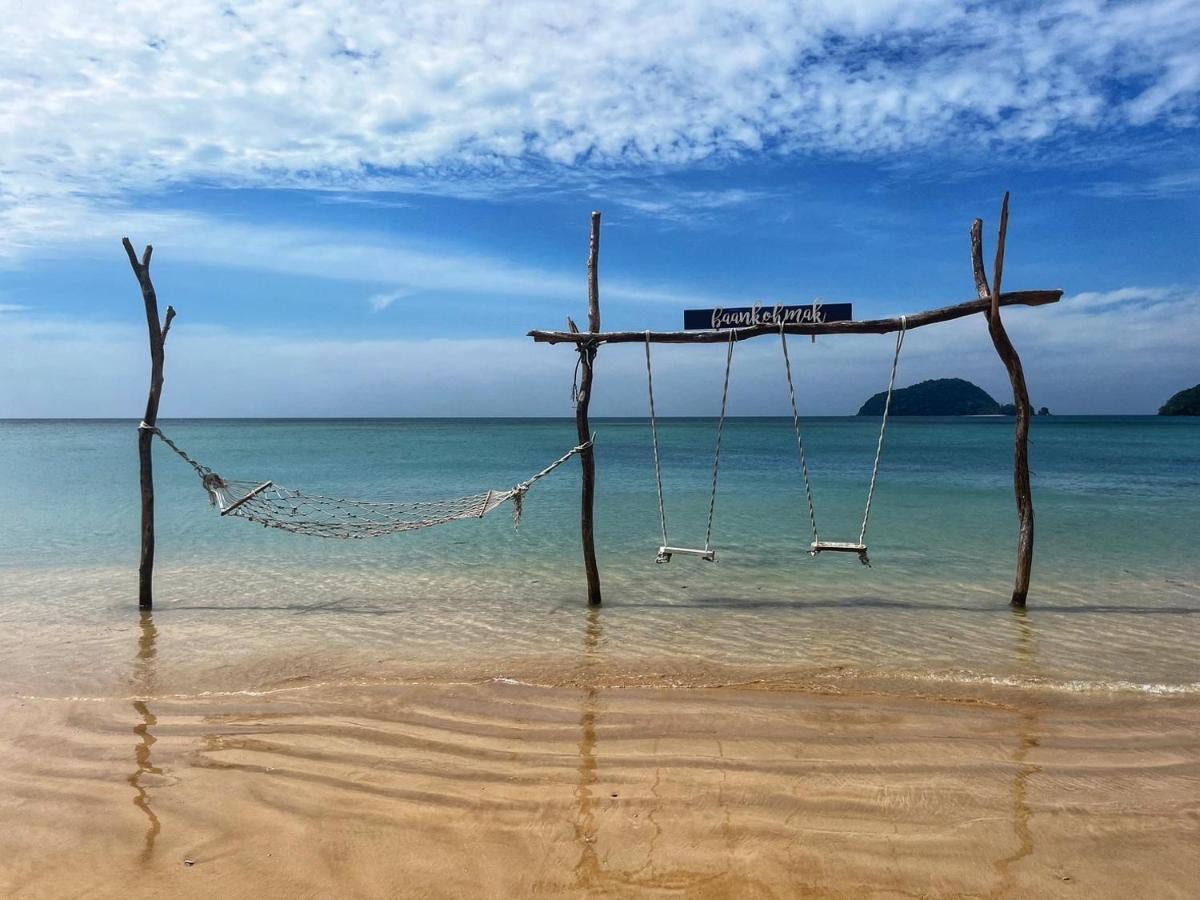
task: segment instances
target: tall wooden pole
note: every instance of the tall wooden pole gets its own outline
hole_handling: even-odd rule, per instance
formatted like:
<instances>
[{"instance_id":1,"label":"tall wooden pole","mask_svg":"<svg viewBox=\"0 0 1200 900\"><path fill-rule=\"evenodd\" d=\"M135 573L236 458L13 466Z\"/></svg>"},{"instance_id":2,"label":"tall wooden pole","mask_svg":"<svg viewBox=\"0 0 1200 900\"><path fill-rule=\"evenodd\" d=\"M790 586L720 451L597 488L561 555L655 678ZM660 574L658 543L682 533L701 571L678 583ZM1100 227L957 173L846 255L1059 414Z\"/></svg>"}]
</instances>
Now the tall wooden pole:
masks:
<instances>
[{"instance_id":1,"label":"tall wooden pole","mask_svg":"<svg viewBox=\"0 0 1200 900\"><path fill-rule=\"evenodd\" d=\"M976 218L971 229L973 271L977 290L981 299L990 299L990 307L986 313L989 332L995 347L1009 374L1016 413L1014 457L1014 486L1019 524L1016 573L1011 602L1013 607L1025 608L1030 581L1034 541L1034 515L1028 459L1028 438L1032 411L1021 360L1001 320L999 299L1002 279L1010 193L1006 192L1002 204L992 284L989 288L983 261L982 244L982 221Z\"/></svg>"},{"instance_id":2,"label":"tall wooden pole","mask_svg":"<svg viewBox=\"0 0 1200 900\"><path fill-rule=\"evenodd\" d=\"M150 264L153 248L147 244L139 261L129 238L123 238L123 245L142 292L147 322L151 361L151 375L146 408L138 434L138 450L140 469L141 515L141 547L139 569L139 609L150 610L153 605L152 583L155 542L154 519L154 488L152 458L153 430L156 424L163 382L164 354L165 340L175 313L173 307L168 306L165 321L160 322L156 294L150 275Z\"/></svg>"},{"instance_id":3,"label":"tall wooden pole","mask_svg":"<svg viewBox=\"0 0 1200 900\"><path fill-rule=\"evenodd\" d=\"M576 398L576 418L578 441L586 447L580 454L582 471L581 512L581 537L588 592L588 606L601 606L601 589L594 544L595 459L591 439L589 412L593 381L593 368L597 347L592 341L577 345L580 362L580 383ZM600 331L598 272L601 214L598 210L591 213L591 229L588 262L588 332L595 333Z\"/></svg>"}]
</instances>

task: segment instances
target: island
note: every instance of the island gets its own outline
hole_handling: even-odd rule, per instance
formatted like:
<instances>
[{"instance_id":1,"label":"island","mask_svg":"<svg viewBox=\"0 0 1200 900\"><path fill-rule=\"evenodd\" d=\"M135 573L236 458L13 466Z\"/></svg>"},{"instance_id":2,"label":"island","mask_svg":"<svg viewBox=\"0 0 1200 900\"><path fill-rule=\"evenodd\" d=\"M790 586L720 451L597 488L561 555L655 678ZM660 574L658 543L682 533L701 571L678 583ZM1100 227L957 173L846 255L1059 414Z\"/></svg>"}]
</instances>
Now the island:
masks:
<instances>
[{"instance_id":1,"label":"island","mask_svg":"<svg viewBox=\"0 0 1200 900\"><path fill-rule=\"evenodd\" d=\"M1159 416L1200 416L1200 383L1190 388L1182 390L1173 395L1158 411Z\"/></svg>"},{"instance_id":2,"label":"island","mask_svg":"<svg viewBox=\"0 0 1200 900\"><path fill-rule=\"evenodd\" d=\"M893 394L891 414L901 416L960 416L983 415L1015 415L1017 409L1011 404L1000 404L983 389L965 379L957 378L944 378L927 380L905 388L896 389ZM886 392L880 392L867 400L858 411L859 416L882 416L887 396ZM1045 406L1037 412L1042 416L1051 414Z\"/></svg>"}]
</instances>

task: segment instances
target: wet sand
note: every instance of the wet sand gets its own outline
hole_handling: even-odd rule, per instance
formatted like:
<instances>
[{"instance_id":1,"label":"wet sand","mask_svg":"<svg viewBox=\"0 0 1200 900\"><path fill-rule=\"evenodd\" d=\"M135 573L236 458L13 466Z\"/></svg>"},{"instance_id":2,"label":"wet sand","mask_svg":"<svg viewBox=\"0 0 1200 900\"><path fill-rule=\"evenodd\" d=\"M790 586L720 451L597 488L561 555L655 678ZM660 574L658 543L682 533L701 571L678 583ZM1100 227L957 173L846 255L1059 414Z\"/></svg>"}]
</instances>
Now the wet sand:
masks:
<instances>
[{"instance_id":1,"label":"wet sand","mask_svg":"<svg viewBox=\"0 0 1200 900\"><path fill-rule=\"evenodd\" d=\"M967 896L1186 897L1200 888L1200 707L1194 698L1077 697L1057 692L1010 692L976 700L860 694L825 696L791 690L546 687L496 682L475 685L392 684L303 687L265 694L75 700L16 697L0 700L0 896L366 897L401 896Z\"/></svg>"}]
</instances>

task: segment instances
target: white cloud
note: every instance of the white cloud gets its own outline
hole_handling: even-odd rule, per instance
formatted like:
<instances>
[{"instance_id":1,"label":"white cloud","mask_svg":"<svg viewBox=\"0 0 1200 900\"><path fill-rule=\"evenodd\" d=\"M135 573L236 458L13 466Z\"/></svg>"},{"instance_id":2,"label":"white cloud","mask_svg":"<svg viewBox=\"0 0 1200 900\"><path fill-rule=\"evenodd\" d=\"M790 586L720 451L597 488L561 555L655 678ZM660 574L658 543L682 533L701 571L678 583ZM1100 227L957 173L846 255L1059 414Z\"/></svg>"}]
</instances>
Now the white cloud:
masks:
<instances>
[{"instance_id":1,"label":"white cloud","mask_svg":"<svg viewBox=\"0 0 1200 900\"><path fill-rule=\"evenodd\" d=\"M1187 0L1118 3L1078 0L992 7L959 0L842 0L797 4L766 0L672 0L656 4L617 0L602 7L543 0L507 5L478 0L351 4L329 0L263 0L241 3L118 0L108 4L19 4L0 21L0 235L20 247L37 237L12 229L10 217L31 205L44 213L41 236L70 221L70 198L117 197L174 183L324 187L343 196L395 183L396 173L445 181L469 171L477 184L502 183L523 165L674 165L768 149L784 153L889 154L924 148L1021 146L1074 129L1126 128L1152 122L1193 125L1200 82L1200 6Z\"/></svg>"}]
</instances>

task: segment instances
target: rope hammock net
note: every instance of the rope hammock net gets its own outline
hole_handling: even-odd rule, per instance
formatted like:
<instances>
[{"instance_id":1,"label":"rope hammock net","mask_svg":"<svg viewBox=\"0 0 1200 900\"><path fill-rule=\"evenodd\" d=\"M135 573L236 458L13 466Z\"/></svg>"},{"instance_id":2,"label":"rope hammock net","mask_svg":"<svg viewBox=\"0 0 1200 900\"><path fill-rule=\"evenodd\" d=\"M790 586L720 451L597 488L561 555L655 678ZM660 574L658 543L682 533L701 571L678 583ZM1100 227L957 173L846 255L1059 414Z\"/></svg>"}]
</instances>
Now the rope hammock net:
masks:
<instances>
[{"instance_id":1,"label":"rope hammock net","mask_svg":"<svg viewBox=\"0 0 1200 900\"><path fill-rule=\"evenodd\" d=\"M315 495L278 485L271 481L262 482L225 479L203 464L196 461L159 429L143 424L138 426L153 433L195 470L213 505L219 509L222 516L237 516L262 525L299 534L338 539L362 539L410 531L463 519L479 519L511 500L513 507L514 523L519 525L525 495L536 482L591 445L592 441L577 446L531 477L507 490L493 490L454 499L405 502L369 501Z\"/></svg>"}]
</instances>

